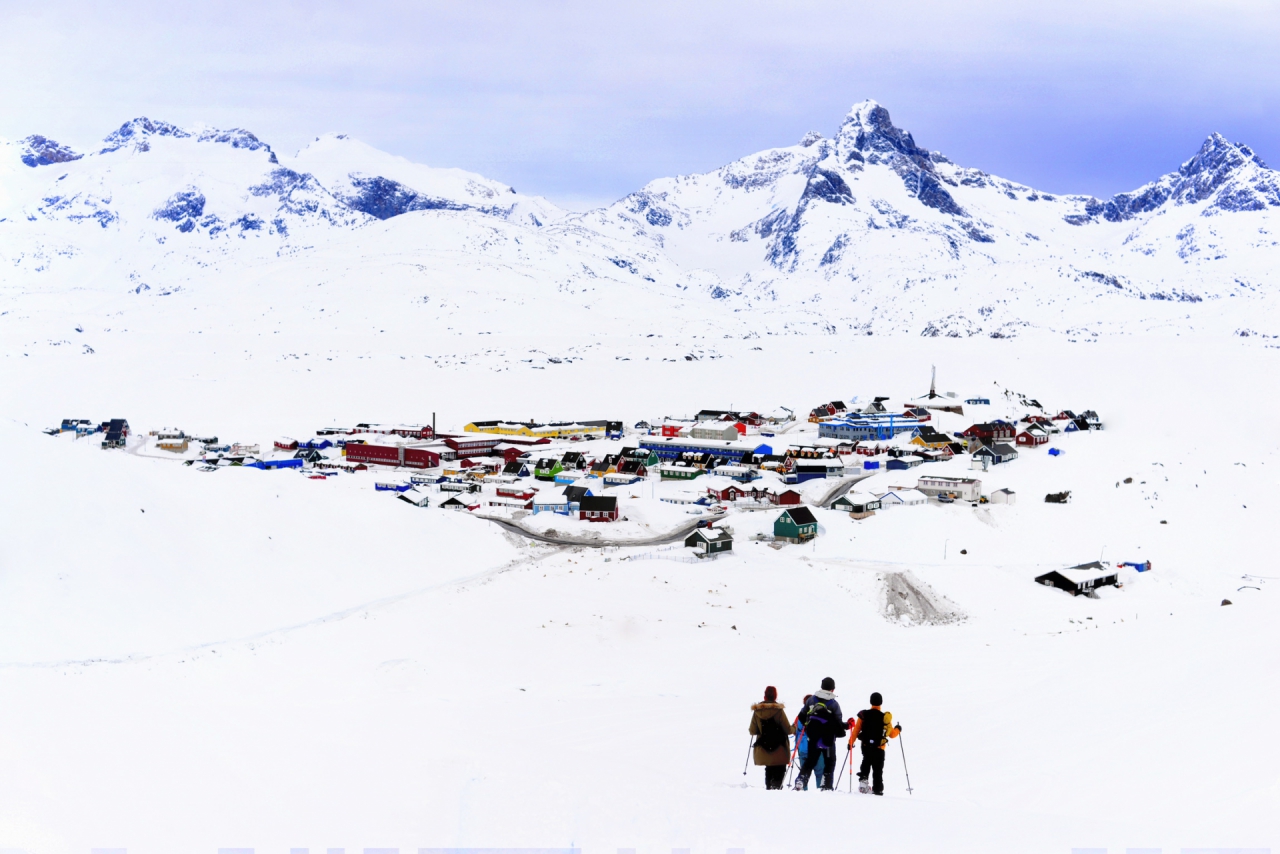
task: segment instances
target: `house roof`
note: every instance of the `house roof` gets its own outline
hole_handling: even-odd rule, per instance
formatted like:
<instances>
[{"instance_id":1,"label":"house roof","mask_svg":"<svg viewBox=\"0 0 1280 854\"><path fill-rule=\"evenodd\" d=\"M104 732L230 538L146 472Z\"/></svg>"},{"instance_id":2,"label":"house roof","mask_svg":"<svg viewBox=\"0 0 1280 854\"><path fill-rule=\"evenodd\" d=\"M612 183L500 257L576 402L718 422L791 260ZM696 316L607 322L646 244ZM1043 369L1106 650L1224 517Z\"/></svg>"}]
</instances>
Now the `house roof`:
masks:
<instances>
[{"instance_id":1,"label":"house roof","mask_svg":"<svg viewBox=\"0 0 1280 854\"><path fill-rule=\"evenodd\" d=\"M712 543L732 541L732 534L728 531L722 528L698 528L691 535Z\"/></svg>"},{"instance_id":2,"label":"house roof","mask_svg":"<svg viewBox=\"0 0 1280 854\"><path fill-rule=\"evenodd\" d=\"M1086 581L1102 579L1118 575L1114 568L1107 567L1096 561L1072 567L1056 570L1043 574L1039 578L1055 573L1072 582L1078 584Z\"/></svg>"},{"instance_id":3,"label":"house roof","mask_svg":"<svg viewBox=\"0 0 1280 854\"><path fill-rule=\"evenodd\" d=\"M799 525L812 524L816 525L817 521L808 506L798 505L786 508L782 515L789 515L792 521Z\"/></svg>"},{"instance_id":4,"label":"house roof","mask_svg":"<svg viewBox=\"0 0 1280 854\"><path fill-rule=\"evenodd\" d=\"M1017 450L1011 445L1001 443L994 446L995 453L1002 456L1017 455Z\"/></svg>"},{"instance_id":5,"label":"house roof","mask_svg":"<svg viewBox=\"0 0 1280 854\"><path fill-rule=\"evenodd\" d=\"M584 496L579 500L580 510L586 512L609 512L616 511L617 507L617 498L614 496Z\"/></svg>"}]
</instances>

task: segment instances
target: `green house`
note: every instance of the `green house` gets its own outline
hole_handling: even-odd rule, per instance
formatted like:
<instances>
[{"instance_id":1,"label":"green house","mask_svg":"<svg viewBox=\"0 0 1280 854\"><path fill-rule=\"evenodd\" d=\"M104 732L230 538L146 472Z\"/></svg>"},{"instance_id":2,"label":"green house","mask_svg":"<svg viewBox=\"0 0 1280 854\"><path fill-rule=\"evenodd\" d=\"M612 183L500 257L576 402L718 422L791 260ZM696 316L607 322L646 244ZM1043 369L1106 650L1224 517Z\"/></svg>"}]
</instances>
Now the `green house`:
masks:
<instances>
[{"instance_id":1,"label":"green house","mask_svg":"<svg viewBox=\"0 0 1280 854\"><path fill-rule=\"evenodd\" d=\"M548 458L538 460L535 468L534 475L536 479L541 480L550 481L555 479L556 475L563 471L563 467L560 460Z\"/></svg>"},{"instance_id":2,"label":"green house","mask_svg":"<svg viewBox=\"0 0 1280 854\"><path fill-rule=\"evenodd\" d=\"M688 466L680 466L669 464L664 464L659 467L660 476L662 480L691 480L706 473L704 469Z\"/></svg>"},{"instance_id":3,"label":"green house","mask_svg":"<svg viewBox=\"0 0 1280 854\"><path fill-rule=\"evenodd\" d=\"M817 534L817 521L808 507L804 506L796 506L785 509L775 521L774 526L774 538L795 543L801 543L815 538Z\"/></svg>"},{"instance_id":4,"label":"green house","mask_svg":"<svg viewBox=\"0 0 1280 854\"><path fill-rule=\"evenodd\" d=\"M732 550L733 539L730 532L722 528L698 528L685 539L685 546L697 549L698 557L704 557Z\"/></svg>"},{"instance_id":5,"label":"green house","mask_svg":"<svg viewBox=\"0 0 1280 854\"><path fill-rule=\"evenodd\" d=\"M626 460L637 460L647 468L653 468L659 465L660 460L656 452L651 449L639 449L632 447L624 447L619 455L619 465Z\"/></svg>"}]
</instances>

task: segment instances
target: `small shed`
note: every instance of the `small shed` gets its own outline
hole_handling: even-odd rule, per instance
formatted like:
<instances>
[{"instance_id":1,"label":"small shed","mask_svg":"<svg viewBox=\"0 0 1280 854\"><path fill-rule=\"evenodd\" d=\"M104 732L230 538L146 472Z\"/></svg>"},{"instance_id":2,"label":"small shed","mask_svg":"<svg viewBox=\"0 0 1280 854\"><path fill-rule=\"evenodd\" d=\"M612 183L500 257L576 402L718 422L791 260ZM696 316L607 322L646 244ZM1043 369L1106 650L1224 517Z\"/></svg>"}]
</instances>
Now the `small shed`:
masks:
<instances>
[{"instance_id":1,"label":"small shed","mask_svg":"<svg viewBox=\"0 0 1280 854\"><path fill-rule=\"evenodd\" d=\"M1012 490L1006 488L1002 488L993 491L989 497L989 502L993 504L1005 504L1012 505L1016 503L1016 493Z\"/></svg>"},{"instance_id":2,"label":"small shed","mask_svg":"<svg viewBox=\"0 0 1280 854\"><path fill-rule=\"evenodd\" d=\"M1064 569L1051 571L1035 578L1037 583L1061 589L1076 595L1088 595L1096 597L1096 589L1106 586L1118 586L1118 573L1115 569L1103 566L1100 562L1094 561Z\"/></svg>"},{"instance_id":3,"label":"small shed","mask_svg":"<svg viewBox=\"0 0 1280 854\"><path fill-rule=\"evenodd\" d=\"M793 506L801 504L801 494L795 490L788 489L778 494L775 504L786 506Z\"/></svg>"},{"instance_id":4,"label":"small shed","mask_svg":"<svg viewBox=\"0 0 1280 854\"><path fill-rule=\"evenodd\" d=\"M686 538L684 542L685 546L697 549L699 553L698 557L702 557L732 550L733 540L732 534L728 530L721 528L707 527L709 528L698 528Z\"/></svg>"},{"instance_id":5,"label":"small shed","mask_svg":"<svg viewBox=\"0 0 1280 854\"><path fill-rule=\"evenodd\" d=\"M815 538L817 534L817 521L808 506L798 505L783 511L774 523L774 538L794 543L801 543Z\"/></svg>"}]
</instances>

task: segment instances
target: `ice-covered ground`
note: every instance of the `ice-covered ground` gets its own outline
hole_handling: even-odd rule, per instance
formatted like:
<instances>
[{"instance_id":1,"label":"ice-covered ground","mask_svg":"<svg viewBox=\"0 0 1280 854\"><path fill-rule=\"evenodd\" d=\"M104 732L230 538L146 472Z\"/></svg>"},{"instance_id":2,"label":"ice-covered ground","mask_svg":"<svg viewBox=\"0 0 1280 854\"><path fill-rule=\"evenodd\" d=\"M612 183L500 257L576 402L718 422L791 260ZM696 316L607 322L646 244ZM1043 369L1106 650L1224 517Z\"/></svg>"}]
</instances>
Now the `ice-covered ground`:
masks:
<instances>
[{"instance_id":1,"label":"ice-covered ground","mask_svg":"<svg viewBox=\"0 0 1280 854\"><path fill-rule=\"evenodd\" d=\"M132 854L247 848L581 847L585 851L1039 851L1266 847L1278 845L1280 738L1274 725L1279 571L1270 533L1279 514L1274 351L1253 340L1147 336L1073 345L1061 339L717 338L718 357L686 362L668 339L637 339L583 326L513 330L486 354L475 338L415 340L404 328L311 330L338 357L268 358L256 325L197 333L171 308L87 356L67 346L28 346L4 325L0 587L0 845L40 853L126 846ZM983 476L985 486L1017 490L1015 507L901 507L860 522L820 509L817 544L772 549L749 540L774 514L734 513L735 555L704 565L531 544L467 514L417 509L373 490L370 473L313 481L293 473L236 469L210 473L38 432L65 417L127 417L137 430L172 425L253 443L356 420L424 421L435 411L442 429L486 417L651 418L709 407L799 410L836 397L921 394L936 363L941 387L967 395L1013 388L1050 406L1098 409L1106 431L1055 438L1059 459L1038 448ZM828 674L850 715L877 689L902 724L915 794L906 793L897 743L889 757L887 797L764 791L758 768L742 776L750 704L772 683L790 710ZM1032 584L1041 568L1098 559L1152 561L1155 569L1091 601ZM956 618L939 626L885 617L885 590L909 585ZM529 348L567 354L586 336L598 343L559 363L520 363ZM310 333L293 324L271 346L287 354ZM24 324L72 325L44 305ZM1045 505L1037 496L1071 488L1073 504ZM914 481L917 471L880 474L876 481ZM416 346L449 359L404 358Z\"/></svg>"}]
</instances>

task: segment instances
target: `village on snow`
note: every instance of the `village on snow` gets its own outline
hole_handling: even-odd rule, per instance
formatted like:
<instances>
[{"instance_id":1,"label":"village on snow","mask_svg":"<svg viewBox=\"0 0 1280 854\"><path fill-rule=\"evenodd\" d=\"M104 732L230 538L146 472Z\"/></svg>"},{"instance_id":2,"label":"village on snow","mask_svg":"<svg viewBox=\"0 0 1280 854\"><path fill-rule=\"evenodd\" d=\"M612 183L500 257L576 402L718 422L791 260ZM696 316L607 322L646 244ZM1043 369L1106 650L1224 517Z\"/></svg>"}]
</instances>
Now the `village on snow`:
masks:
<instances>
[{"instance_id":1,"label":"village on snow","mask_svg":"<svg viewBox=\"0 0 1280 854\"><path fill-rule=\"evenodd\" d=\"M930 505L1013 505L1018 495L1010 488L983 486L1027 451L1061 457L1067 436L1103 429L1095 411L1052 410L1017 392L963 398L931 387L928 394L896 403L880 395L862 404L834 401L812 408L804 421L784 406L779 415L704 409L694 416L641 421L627 429L622 421L474 421L455 433L438 432L434 423L417 425L362 424L318 429L311 439L278 438L270 445L220 442L217 436L194 436L180 429L133 430L126 418L97 423L87 419L66 419L46 433L91 440L101 434L101 447L148 457L174 459L207 474L227 468L271 470L291 469L314 481L377 472L371 492L388 493L404 505L469 512L541 542L614 548L668 544L666 559L713 560L733 554L734 530L726 521L738 514L774 511L771 536L767 526L750 539L776 549L811 542L822 532L822 513L868 525L878 512ZM1047 571L1033 580L1074 594L1096 597L1099 588L1122 585L1122 570L1148 572L1150 561L1107 565L1094 561ZM1045 493L1045 503L1070 503L1070 488ZM593 522L627 528L615 537L600 534Z\"/></svg>"}]
</instances>

